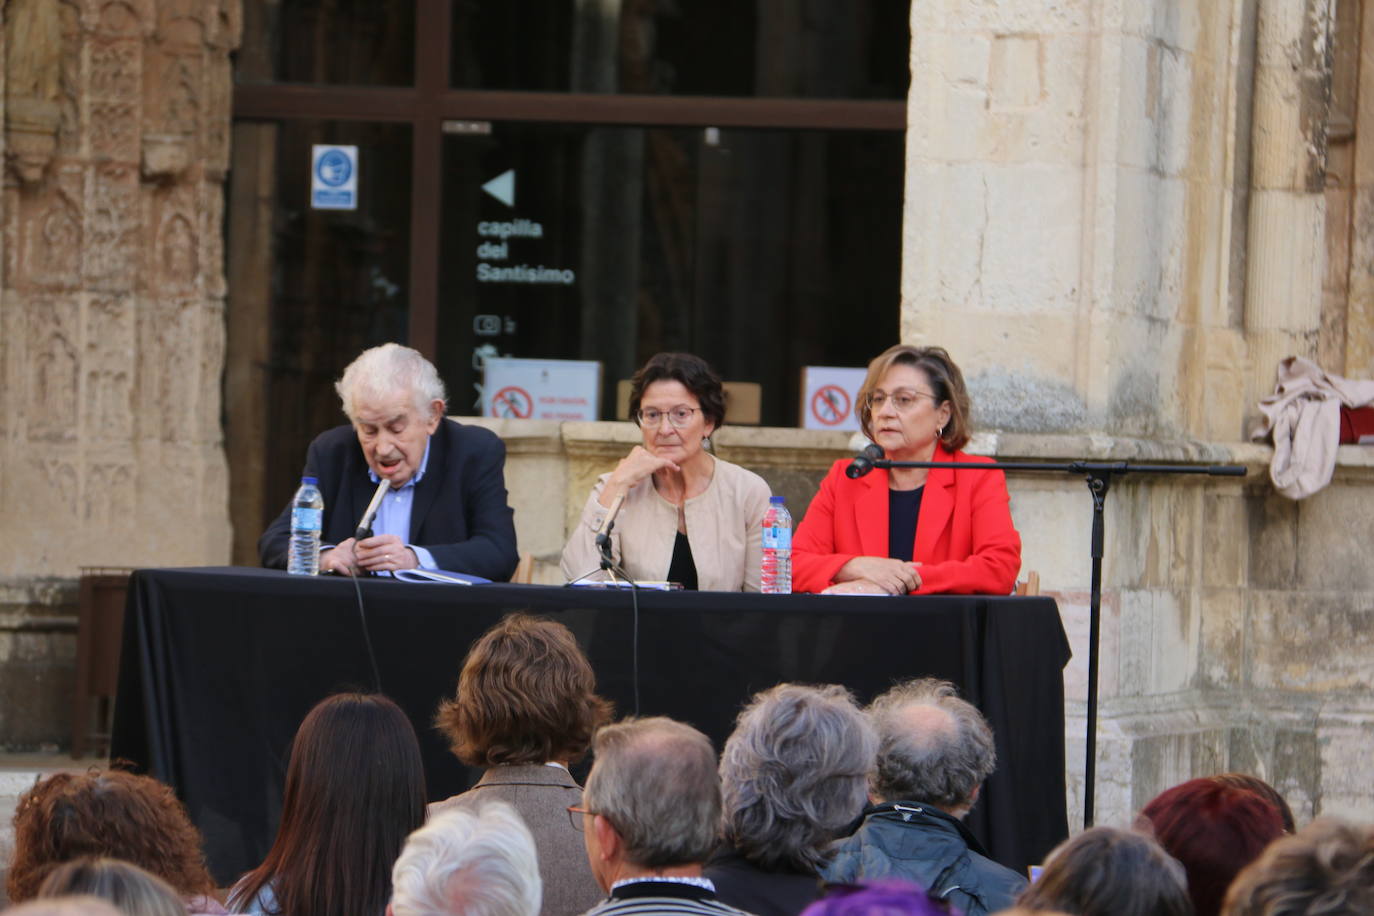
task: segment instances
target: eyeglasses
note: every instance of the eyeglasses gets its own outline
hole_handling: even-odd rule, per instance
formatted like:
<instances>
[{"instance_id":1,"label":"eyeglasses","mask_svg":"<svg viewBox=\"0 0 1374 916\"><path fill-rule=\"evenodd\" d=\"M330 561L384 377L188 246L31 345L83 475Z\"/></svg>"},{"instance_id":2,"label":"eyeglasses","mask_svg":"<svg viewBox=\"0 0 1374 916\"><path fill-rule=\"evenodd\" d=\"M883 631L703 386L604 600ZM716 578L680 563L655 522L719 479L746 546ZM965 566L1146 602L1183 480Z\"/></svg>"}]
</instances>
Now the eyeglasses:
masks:
<instances>
[{"instance_id":1,"label":"eyeglasses","mask_svg":"<svg viewBox=\"0 0 1374 916\"><path fill-rule=\"evenodd\" d=\"M584 816L595 816L597 813L590 810L579 806L573 805L566 808L573 828L579 832L584 832L583 821Z\"/></svg>"},{"instance_id":2,"label":"eyeglasses","mask_svg":"<svg viewBox=\"0 0 1374 916\"><path fill-rule=\"evenodd\" d=\"M680 429L689 424L694 413L702 408L680 405L665 411L654 408L645 408L639 411L637 416L640 425L652 428L660 425L663 418L667 418L672 427Z\"/></svg>"},{"instance_id":3,"label":"eyeglasses","mask_svg":"<svg viewBox=\"0 0 1374 916\"><path fill-rule=\"evenodd\" d=\"M881 390L877 390L868 395L867 402L870 412L880 411L890 398L893 405L897 412L904 413L912 408L920 398L929 398L937 405L940 401L935 395L925 392L918 392L902 390L889 395Z\"/></svg>"}]
</instances>

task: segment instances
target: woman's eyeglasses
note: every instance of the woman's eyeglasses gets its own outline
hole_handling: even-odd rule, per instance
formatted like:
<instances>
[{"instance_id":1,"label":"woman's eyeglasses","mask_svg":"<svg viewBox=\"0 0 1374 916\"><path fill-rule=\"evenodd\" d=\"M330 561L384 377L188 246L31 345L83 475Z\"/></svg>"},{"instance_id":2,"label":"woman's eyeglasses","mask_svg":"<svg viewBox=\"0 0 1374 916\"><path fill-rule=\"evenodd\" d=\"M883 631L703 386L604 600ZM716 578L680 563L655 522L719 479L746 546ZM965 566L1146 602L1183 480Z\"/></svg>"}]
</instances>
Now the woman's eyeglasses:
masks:
<instances>
[{"instance_id":1,"label":"woman's eyeglasses","mask_svg":"<svg viewBox=\"0 0 1374 916\"><path fill-rule=\"evenodd\" d=\"M654 408L645 408L640 410L637 415L640 425L652 428L660 425L665 416L668 420L671 426L675 428L683 428L689 424L694 413L702 409L698 407L677 406L665 411Z\"/></svg>"},{"instance_id":2,"label":"woman's eyeglasses","mask_svg":"<svg viewBox=\"0 0 1374 916\"><path fill-rule=\"evenodd\" d=\"M882 409L889 399L896 410L900 413L904 413L913 407L920 398L930 398L932 402L938 404L939 400L935 395L923 392L899 391L890 395L880 390L868 394L867 405L872 413Z\"/></svg>"}]
</instances>

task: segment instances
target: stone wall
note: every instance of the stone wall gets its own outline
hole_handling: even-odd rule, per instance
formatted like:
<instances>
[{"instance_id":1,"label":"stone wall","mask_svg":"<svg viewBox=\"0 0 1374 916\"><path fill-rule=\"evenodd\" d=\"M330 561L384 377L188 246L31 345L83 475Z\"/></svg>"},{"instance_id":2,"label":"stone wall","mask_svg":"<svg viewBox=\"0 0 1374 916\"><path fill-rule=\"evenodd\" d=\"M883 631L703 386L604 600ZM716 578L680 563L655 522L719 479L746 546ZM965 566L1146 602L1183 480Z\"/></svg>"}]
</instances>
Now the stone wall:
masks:
<instances>
[{"instance_id":1,"label":"stone wall","mask_svg":"<svg viewBox=\"0 0 1374 916\"><path fill-rule=\"evenodd\" d=\"M1345 448L1330 488L1300 504L1277 497L1266 479L1268 449L1245 442L1258 399L1272 390L1276 361L1293 353L1327 360L1327 369L1352 377L1374 378L1368 251L1371 221L1366 190L1374 176L1360 143L1343 153L1343 174L1326 171L1332 112L1356 110L1353 103L1332 105L1333 59L1347 55L1337 92L1374 91L1357 29L1374 14L1362 0L1147 0L1137 3L933 0L913 4L902 318L903 340L947 345L966 371L981 424L1003 430L990 450L1000 456L1237 462L1253 469L1248 480L1130 477L1108 495L1097 801L1098 821L1122 823L1156 792L1190 776L1231 768L1258 772L1289 794L1297 811L1374 816L1374 791L1360 782L1361 763L1374 752L1374 689L1368 669L1374 588L1366 557L1374 466L1368 449ZM1058 598L1076 650L1067 680L1072 808L1081 812L1088 589L1087 498L1080 483L1012 479L1017 519L1027 543L1026 564ZM1331 280L1327 248L1339 257L1350 275ZM1358 138L1360 111L1340 129L1344 143Z\"/></svg>"},{"instance_id":2,"label":"stone wall","mask_svg":"<svg viewBox=\"0 0 1374 916\"><path fill-rule=\"evenodd\" d=\"M67 679L72 652L70 627L59 619L70 611L80 567L219 563L228 559L229 535L221 418L225 287L222 260L222 187L227 167L231 86L229 55L240 39L239 0L10 0L4 6L4 174L0 213L0 454L0 535L7 547L0 557L0 709L46 709ZM61 737L66 715L7 718L0 726L0 744L25 747ZM26 660L50 659L35 681L22 674Z\"/></svg>"}]
</instances>

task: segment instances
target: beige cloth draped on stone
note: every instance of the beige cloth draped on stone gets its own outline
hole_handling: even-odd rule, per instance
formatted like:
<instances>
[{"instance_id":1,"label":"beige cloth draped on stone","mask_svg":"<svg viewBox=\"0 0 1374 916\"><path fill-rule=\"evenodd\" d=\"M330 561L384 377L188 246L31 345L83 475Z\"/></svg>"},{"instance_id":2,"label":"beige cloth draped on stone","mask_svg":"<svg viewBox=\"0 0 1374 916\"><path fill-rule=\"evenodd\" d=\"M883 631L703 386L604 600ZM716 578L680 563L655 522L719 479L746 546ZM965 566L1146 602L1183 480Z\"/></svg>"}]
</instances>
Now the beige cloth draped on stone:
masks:
<instances>
[{"instance_id":1,"label":"beige cloth draped on stone","mask_svg":"<svg viewBox=\"0 0 1374 916\"><path fill-rule=\"evenodd\" d=\"M1270 475L1277 491L1292 499L1302 499L1318 491L1328 484L1333 476L1340 433L1340 406L1361 407L1374 403L1374 381L1348 380L1325 372L1316 363L1301 357L1289 357L1279 363L1275 393L1261 401L1259 406L1265 420L1251 432L1251 439L1262 440L1272 434L1274 446Z\"/></svg>"}]
</instances>

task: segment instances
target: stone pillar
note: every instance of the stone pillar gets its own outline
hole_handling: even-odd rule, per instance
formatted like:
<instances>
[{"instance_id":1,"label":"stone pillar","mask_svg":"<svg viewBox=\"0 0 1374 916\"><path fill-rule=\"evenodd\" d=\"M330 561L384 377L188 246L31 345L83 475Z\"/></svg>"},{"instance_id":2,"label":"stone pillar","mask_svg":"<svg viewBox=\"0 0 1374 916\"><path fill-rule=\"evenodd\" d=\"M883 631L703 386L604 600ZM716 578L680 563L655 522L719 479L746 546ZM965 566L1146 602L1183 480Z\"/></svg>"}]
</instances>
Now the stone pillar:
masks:
<instances>
[{"instance_id":1,"label":"stone pillar","mask_svg":"<svg viewBox=\"0 0 1374 916\"><path fill-rule=\"evenodd\" d=\"M225 286L222 259L222 186L227 166L231 83L229 55L240 39L239 0L82 0L12 0L6 6L3 267L0 282L0 500L1 584L6 599L0 621L0 662L24 630L28 656L49 650L70 659L70 648L35 648L27 618L55 619L48 611L71 600L70 585L81 567L225 563L229 555L226 473L220 415ZM0 720L0 745L29 745L63 735L66 715L45 724L53 735L18 733ZM0 709L39 701L11 693L18 678L0 678ZM37 688L47 698L64 689L58 679Z\"/></svg>"},{"instance_id":2,"label":"stone pillar","mask_svg":"<svg viewBox=\"0 0 1374 916\"><path fill-rule=\"evenodd\" d=\"M1250 210L1245 305L1245 325L1251 371L1246 390L1246 403L1252 405L1273 390L1277 363L1289 355L1314 357L1320 324L1325 253L1327 119L1331 88L1333 0L1259 0L1254 85Z\"/></svg>"}]
</instances>

